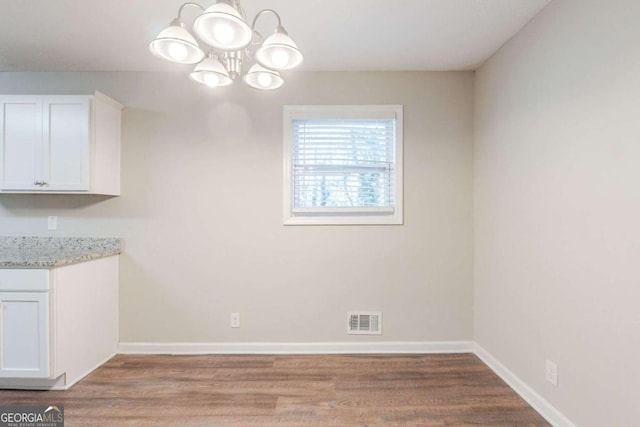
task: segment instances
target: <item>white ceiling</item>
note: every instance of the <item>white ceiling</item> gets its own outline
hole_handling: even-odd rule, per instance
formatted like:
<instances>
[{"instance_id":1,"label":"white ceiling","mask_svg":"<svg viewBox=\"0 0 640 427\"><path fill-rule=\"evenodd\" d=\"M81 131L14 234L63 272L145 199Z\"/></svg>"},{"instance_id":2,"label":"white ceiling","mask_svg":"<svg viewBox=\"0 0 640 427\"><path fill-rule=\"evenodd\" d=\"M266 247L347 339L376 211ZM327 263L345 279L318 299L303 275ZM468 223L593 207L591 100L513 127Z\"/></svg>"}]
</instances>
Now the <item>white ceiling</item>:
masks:
<instances>
[{"instance_id":1,"label":"white ceiling","mask_svg":"<svg viewBox=\"0 0 640 427\"><path fill-rule=\"evenodd\" d=\"M305 56L304 70L471 70L479 66L552 0L243 0L242 4L250 20L259 9L272 8L280 13L284 25ZM176 16L181 0L0 0L0 71L162 71L175 69L175 65L165 63L149 54L147 46L150 40ZM269 35L275 27L275 19L268 14L259 20L258 30ZM188 7L182 17L190 24L197 13L197 9ZM214 0L205 0L200 3L208 7Z\"/></svg>"}]
</instances>

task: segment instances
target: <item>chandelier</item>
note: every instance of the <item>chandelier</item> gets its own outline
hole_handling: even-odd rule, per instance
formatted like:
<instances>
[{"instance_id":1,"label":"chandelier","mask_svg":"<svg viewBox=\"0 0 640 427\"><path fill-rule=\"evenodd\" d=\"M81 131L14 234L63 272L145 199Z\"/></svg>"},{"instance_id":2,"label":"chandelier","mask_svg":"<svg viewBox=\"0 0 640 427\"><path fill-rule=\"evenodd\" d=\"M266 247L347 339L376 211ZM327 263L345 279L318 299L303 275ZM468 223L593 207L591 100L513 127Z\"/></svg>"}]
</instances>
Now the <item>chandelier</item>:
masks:
<instances>
[{"instance_id":1,"label":"chandelier","mask_svg":"<svg viewBox=\"0 0 640 427\"><path fill-rule=\"evenodd\" d=\"M294 68L302 63L303 56L282 25L280 17L274 10L266 9L258 12L254 18L251 26L247 25L246 15L238 0L217 0L217 2L206 9L198 3L188 2L181 5L178 11L178 16L149 45L150 52L158 57L175 63L186 64L197 64L189 76L192 80L210 87L228 86L243 73L243 63L248 62L254 63L242 77L243 81L250 86L262 90L278 89L285 82L278 71ZM266 14L274 14L278 23L274 34L265 39L254 29L258 18ZM192 30L196 37L187 29L182 19L183 9L188 6L198 7L203 12L193 20Z\"/></svg>"}]
</instances>

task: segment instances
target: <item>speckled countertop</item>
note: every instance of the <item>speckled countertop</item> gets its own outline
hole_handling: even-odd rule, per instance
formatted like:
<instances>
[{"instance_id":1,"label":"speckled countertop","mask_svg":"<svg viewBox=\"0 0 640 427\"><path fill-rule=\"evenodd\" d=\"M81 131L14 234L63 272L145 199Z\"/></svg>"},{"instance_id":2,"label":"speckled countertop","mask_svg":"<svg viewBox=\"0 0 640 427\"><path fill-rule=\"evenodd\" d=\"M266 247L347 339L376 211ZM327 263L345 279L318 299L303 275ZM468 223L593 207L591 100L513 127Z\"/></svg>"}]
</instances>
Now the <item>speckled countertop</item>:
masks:
<instances>
[{"instance_id":1,"label":"speckled countertop","mask_svg":"<svg viewBox=\"0 0 640 427\"><path fill-rule=\"evenodd\" d=\"M51 268L119 254L121 250L121 238L89 238L67 237L40 237L34 236L22 237L0 236L0 268Z\"/></svg>"}]
</instances>

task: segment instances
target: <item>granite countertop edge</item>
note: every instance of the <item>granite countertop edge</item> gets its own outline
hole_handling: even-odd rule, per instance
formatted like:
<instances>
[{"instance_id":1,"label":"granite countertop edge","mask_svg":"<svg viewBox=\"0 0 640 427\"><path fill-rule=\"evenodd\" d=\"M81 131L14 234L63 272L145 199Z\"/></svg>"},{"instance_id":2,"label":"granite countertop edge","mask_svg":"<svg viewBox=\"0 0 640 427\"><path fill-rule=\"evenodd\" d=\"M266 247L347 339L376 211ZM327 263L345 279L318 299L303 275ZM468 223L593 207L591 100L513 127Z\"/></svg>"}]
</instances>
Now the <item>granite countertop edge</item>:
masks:
<instances>
[{"instance_id":1,"label":"granite countertop edge","mask_svg":"<svg viewBox=\"0 0 640 427\"><path fill-rule=\"evenodd\" d=\"M48 261L40 261L36 260L32 261L27 260L23 261L0 261L0 268L53 268L92 260L112 256L118 255L122 252L118 250L116 251L112 251L100 253L95 253Z\"/></svg>"},{"instance_id":2,"label":"granite countertop edge","mask_svg":"<svg viewBox=\"0 0 640 427\"><path fill-rule=\"evenodd\" d=\"M118 238L92 238L42 237L34 236L20 237L0 236L0 269L16 269L20 268L31 269L49 269L93 260L105 257L120 255L121 249L122 240Z\"/></svg>"}]
</instances>

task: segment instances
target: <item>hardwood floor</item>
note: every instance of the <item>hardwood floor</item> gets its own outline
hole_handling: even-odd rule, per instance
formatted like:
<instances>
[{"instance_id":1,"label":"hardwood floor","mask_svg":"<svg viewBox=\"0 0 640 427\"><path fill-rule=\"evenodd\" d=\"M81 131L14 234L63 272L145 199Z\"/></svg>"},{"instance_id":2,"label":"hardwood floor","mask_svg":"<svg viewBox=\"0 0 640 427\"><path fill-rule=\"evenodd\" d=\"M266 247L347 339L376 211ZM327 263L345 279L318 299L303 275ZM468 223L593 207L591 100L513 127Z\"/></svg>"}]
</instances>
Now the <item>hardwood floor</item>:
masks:
<instances>
[{"instance_id":1,"label":"hardwood floor","mask_svg":"<svg viewBox=\"0 0 640 427\"><path fill-rule=\"evenodd\" d=\"M0 405L64 404L66 426L238 426L254 427L280 426L284 427L323 426L548 426L550 425L473 354L448 354L444 355L312 355L298 356L258 355L156 356L118 355L67 391L24 391L0 390Z\"/></svg>"}]
</instances>

